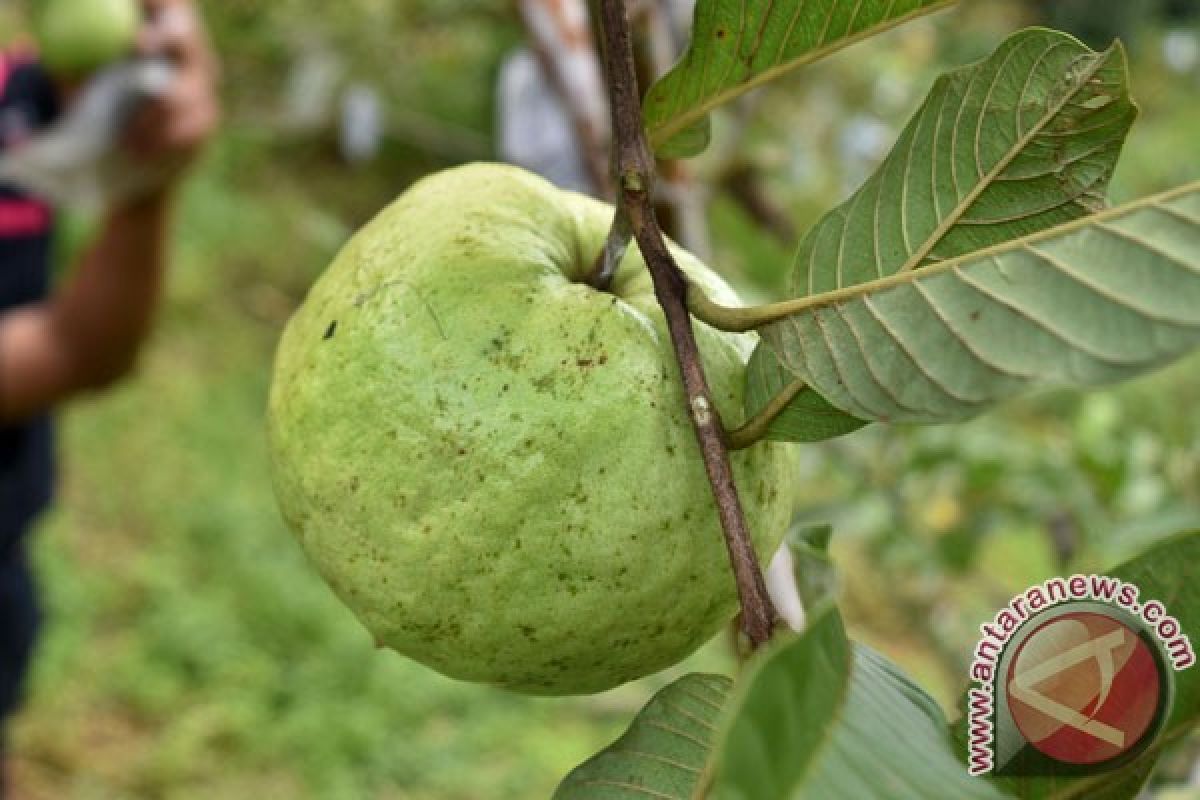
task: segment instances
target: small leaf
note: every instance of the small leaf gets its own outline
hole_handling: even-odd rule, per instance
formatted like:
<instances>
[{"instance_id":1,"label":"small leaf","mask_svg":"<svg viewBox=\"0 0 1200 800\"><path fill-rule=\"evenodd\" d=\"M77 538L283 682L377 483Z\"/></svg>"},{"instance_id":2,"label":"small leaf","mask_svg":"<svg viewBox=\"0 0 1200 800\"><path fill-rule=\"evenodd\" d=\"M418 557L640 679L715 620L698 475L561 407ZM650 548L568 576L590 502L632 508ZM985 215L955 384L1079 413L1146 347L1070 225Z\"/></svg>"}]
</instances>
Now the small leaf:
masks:
<instances>
[{"instance_id":1,"label":"small leaf","mask_svg":"<svg viewBox=\"0 0 1200 800\"><path fill-rule=\"evenodd\" d=\"M707 146L710 136L709 111L754 88L793 69L817 60L841 48L906 21L953 5L955 0L809 0L697 0L691 42L680 62L648 91L644 105L645 122L651 145L661 157L678 158L695 155Z\"/></svg>"},{"instance_id":2,"label":"small leaf","mask_svg":"<svg viewBox=\"0 0 1200 800\"><path fill-rule=\"evenodd\" d=\"M1200 187L1198 183L971 255L953 258L932 266L811 298L791 315L761 331L789 367L843 411L865 419L937 423L968 418L1020 393L1041 388L1091 386L1130 378L1171 362L1200 345Z\"/></svg>"},{"instance_id":3,"label":"small leaf","mask_svg":"<svg viewBox=\"0 0 1200 800\"><path fill-rule=\"evenodd\" d=\"M730 699L715 751L711 797L717 800L787 800L791 798L853 798L857 800L999 800L1005 796L985 781L970 777L955 754L939 707L882 656L847 641L839 614L830 606L816 612L806 633L768 649Z\"/></svg>"},{"instance_id":4,"label":"small leaf","mask_svg":"<svg viewBox=\"0 0 1200 800\"><path fill-rule=\"evenodd\" d=\"M1002 790L1021 800L1133 800L1151 772L1164 748L1193 731L1200 722L1200 669L1193 667L1174 673L1174 700L1165 725L1157 740L1133 761L1114 770L1086 776L1064 774L1021 778L991 778L992 782ZM1200 583L1195 576L1195 565L1200 563L1200 532L1191 532L1166 539L1130 561L1105 573L1140 588L1140 601L1160 600L1169 614L1177 619L1182 632L1188 633L1200 630ZM954 725L954 736L960 743L959 753L967 753L967 721L964 717ZM967 708L965 698L960 707Z\"/></svg>"},{"instance_id":5,"label":"small leaf","mask_svg":"<svg viewBox=\"0 0 1200 800\"><path fill-rule=\"evenodd\" d=\"M708 758L718 717L732 683L726 676L690 673L658 692L637 716L627 731L610 746L571 772L555 791L554 800L635 800L639 798L658 800L690 800L695 792Z\"/></svg>"},{"instance_id":6,"label":"small leaf","mask_svg":"<svg viewBox=\"0 0 1200 800\"><path fill-rule=\"evenodd\" d=\"M827 560L829 559L829 549L832 541L833 529L828 523L819 525L806 525L794 527L789 533L787 538L790 546L796 551L802 551Z\"/></svg>"},{"instance_id":7,"label":"small leaf","mask_svg":"<svg viewBox=\"0 0 1200 800\"><path fill-rule=\"evenodd\" d=\"M816 608L827 602L832 602L836 594L837 582L836 569L829 555L829 546L832 535L832 525L811 526L794 523L784 539L792 555L793 570L796 587L804 608Z\"/></svg>"},{"instance_id":8,"label":"small leaf","mask_svg":"<svg viewBox=\"0 0 1200 800\"><path fill-rule=\"evenodd\" d=\"M832 439L858 430L867 423L837 409L811 388L806 388L790 402L783 412L772 421L764 438L768 440L809 443ZM746 419L751 418L762 410L770 401L797 378L781 364L770 347L760 343L753 354L747 368L745 401Z\"/></svg>"}]
</instances>

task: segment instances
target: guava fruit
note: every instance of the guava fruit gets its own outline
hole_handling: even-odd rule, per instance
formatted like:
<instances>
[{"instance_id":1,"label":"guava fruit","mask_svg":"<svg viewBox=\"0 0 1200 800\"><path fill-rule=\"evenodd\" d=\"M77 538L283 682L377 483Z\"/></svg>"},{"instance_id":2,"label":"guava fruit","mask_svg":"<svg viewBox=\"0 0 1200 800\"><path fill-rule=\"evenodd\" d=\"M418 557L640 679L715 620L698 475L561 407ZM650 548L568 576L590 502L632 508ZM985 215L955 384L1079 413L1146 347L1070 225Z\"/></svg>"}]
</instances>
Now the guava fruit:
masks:
<instances>
[{"instance_id":1,"label":"guava fruit","mask_svg":"<svg viewBox=\"0 0 1200 800\"><path fill-rule=\"evenodd\" d=\"M36 0L33 4L33 29L38 42L41 61L53 74L66 78L80 78L131 53L134 46L141 17L139 0Z\"/></svg>"},{"instance_id":2,"label":"guava fruit","mask_svg":"<svg viewBox=\"0 0 1200 800\"><path fill-rule=\"evenodd\" d=\"M716 512L685 404L670 340L645 265L634 247L623 260L610 294L581 282L604 243L613 210L603 203L563 190L515 167L477 163L420 180L351 239L288 323L278 350L269 400L268 426L274 486L284 516L316 569L379 642L450 676L540 695L600 691L673 665L717 633L736 613L736 593ZM788 445L764 443L732 455L755 546L764 557L779 546L793 499L793 455ZM745 363L755 342L753 335L723 333L699 324L696 332L717 407L731 424L740 422ZM732 291L693 256L675 248L680 266L715 299L736 303Z\"/></svg>"}]
</instances>

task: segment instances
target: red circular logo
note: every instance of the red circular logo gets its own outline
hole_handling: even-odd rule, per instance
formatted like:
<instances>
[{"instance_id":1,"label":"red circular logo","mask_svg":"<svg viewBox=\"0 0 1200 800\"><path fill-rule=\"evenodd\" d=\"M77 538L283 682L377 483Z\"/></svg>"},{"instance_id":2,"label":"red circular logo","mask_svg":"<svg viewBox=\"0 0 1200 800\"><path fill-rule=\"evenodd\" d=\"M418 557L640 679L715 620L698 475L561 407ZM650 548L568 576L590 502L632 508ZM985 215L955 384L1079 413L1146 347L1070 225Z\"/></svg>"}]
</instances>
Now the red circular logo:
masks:
<instances>
[{"instance_id":1,"label":"red circular logo","mask_svg":"<svg viewBox=\"0 0 1200 800\"><path fill-rule=\"evenodd\" d=\"M1163 698L1164 686L1158 658L1154 650L1136 631L1117 619L1101 613L1080 611L1063 614L1040 625L1021 643L1009 665L1005 686L1011 716L1023 737L1040 752L1062 763L1086 765L1109 761L1133 750L1150 734Z\"/></svg>"}]
</instances>

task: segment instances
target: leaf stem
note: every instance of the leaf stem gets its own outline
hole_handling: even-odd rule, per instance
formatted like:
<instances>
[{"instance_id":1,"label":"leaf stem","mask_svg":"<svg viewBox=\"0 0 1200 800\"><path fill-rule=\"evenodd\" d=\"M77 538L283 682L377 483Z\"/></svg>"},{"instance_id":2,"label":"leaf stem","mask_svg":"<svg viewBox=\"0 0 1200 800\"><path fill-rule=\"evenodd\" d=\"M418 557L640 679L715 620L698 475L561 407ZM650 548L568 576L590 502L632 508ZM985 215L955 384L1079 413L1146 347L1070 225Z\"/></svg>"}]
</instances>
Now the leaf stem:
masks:
<instances>
[{"instance_id":1,"label":"leaf stem","mask_svg":"<svg viewBox=\"0 0 1200 800\"><path fill-rule=\"evenodd\" d=\"M869 284L861 284L818 295L801 297L757 306L741 307L724 306L713 301L695 284L689 284L687 298L688 309L694 316L712 327L729 332L743 332L750 331L810 309L826 306L854 298L863 293L861 288ZM908 280L891 280L889 284L904 283Z\"/></svg>"},{"instance_id":2,"label":"leaf stem","mask_svg":"<svg viewBox=\"0 0 1200 800\"><path fill-rule=\"evenodd\" d=\"M768 641L775 627L777 615L768 594L735 483L724 429L704 373L687 305L688 282L667 248L651 198L656 175L654 159L645 138L630 29L623 0L600 0L602 53L607 75L614 134L614 172L618 189L618 206L608 244L622 237L621 229L626 223L641 251L652 278L657 298L663 311L679 366L693 425L717 507L742 608L742 630L756 647ZM593 277L605 277L602 270Z\"/></svg>"},{"instance_id":3,"label":"leaf stem","mask_svg":"<svg viewBox=\"0 0 1200 800\"><path fill-rule=\"evenodd\" d=\"M696 284L689 284L687 292L687 309L698 319L712 327L729 332L745 332L785 317L794 312L794 308L809 298L804 298L751 307L737 307L725 306L713 301Z\"/></svg>"},{"instance_id":4,"label":"leaf stem","mask_svg":"<svg viewBox=\"0 0 1200 800\"><path fill-rule=\"evenodd\" d=\"M795 380L774 395L768 404L739 428L729 433L727 437L728 446L732 450L744 449L764 439L772 423L807 386L803 380Z\"/></svg>"}]
</instances>

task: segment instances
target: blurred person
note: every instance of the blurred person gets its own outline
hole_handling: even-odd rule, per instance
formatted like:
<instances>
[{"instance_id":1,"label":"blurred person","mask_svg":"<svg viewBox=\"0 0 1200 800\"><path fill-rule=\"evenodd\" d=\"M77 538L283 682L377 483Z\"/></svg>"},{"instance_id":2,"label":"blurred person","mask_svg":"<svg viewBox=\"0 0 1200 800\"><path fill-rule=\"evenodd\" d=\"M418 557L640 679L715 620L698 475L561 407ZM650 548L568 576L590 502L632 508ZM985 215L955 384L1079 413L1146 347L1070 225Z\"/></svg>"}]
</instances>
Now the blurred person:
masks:
<instances>
[{"instance_id":1,"label":"blurred person","mask_svg":"<svg viewBox=\"0 0 1200 800\"><path fill-rule=\"evenodd\" d=\"M50 503L55 485L51 411L74 396L111 385L129 373L149 328L161 290L174 187L219 120L215 86L216 62L192 0L143 0L144 18L137 45L141 54L165 57L175 65L174 79L164 92L139 107L124 132L122 146L140 163L163 167L164 182L142 195L115 203L105 210L100 230L71 277L51 293L48 276L53 211L41 201L14 188L0 186L0 792L3 796L4 725L16 708L41 621L35 587L27 559L27 535L36 517ZM30 53L0 52L0 152L50 124L70 102L75 87L58 85Z\"/></svg>"},{"instance_id":2,"label":"blurred person","mask_svg":"<svg viewBox=\"0 0 1200 800\"><path fill-rule=\"evenodd\" d=\"M1163 37L1162 46L1163 60L1172 71L1180 75L1196 74L1200 78L1200 28L1197 24L1200 20L1200 0L1166 0L1163 11L1167 29Z\"/></svg>"}]
</instances>

